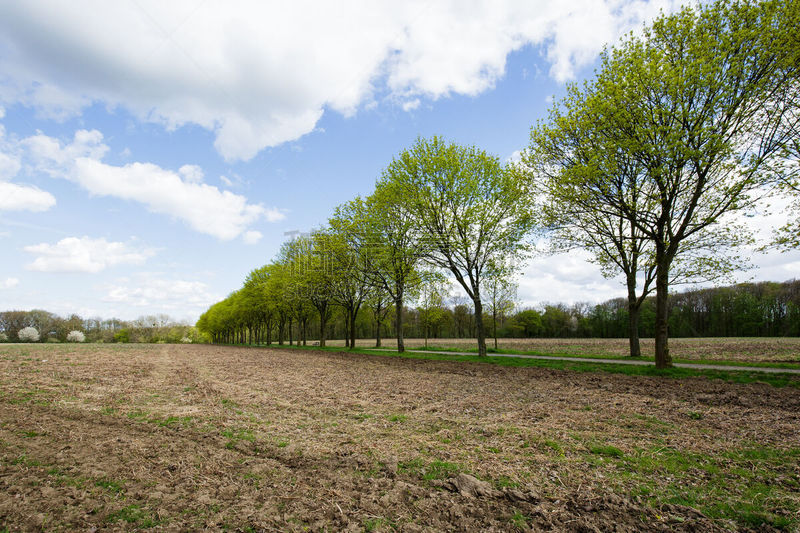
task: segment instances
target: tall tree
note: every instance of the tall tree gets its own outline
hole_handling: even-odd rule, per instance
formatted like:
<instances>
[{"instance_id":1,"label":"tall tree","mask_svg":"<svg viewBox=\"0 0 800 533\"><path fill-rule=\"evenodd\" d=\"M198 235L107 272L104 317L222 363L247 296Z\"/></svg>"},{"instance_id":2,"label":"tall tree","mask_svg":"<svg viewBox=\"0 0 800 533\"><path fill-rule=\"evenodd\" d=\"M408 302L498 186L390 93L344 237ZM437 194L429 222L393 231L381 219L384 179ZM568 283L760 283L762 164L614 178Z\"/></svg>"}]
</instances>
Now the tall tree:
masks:
<instances>
[{"instance_id":1,"label":"tall tree","mask_svg":"<svg viewBox=\"0 0 800 533\"><path fill-rule=\"evenodd\" d=\"M777 159L785 156L787 121L792 119L785 86L797 86L798 64L787 61L787 56L796 55L798 2L721 1L659 17L641 36L631 36L603 55L597 77L585 87L584 102L602 144L625 153L642 170L636 197L618 194L617 176L576 171L569 178L588 195L599 195L611 214L623 213L626 220L651 243L655 275L656 309L656 367L671 366L668 344L668 293L672 266L694 238L718 224L727 215L749 209L775 177Z\"/></svg>"},{"instance_id":2,"label":"tall tree","mask_svg":"<svg viewBox=\"0 0 800 533\"><path fill-rule=\"evenodd\" d=\"M356 198L344 207L353 225L349 237L352 241L352 245L365 251L362 255L364 265L373 285L383 289L392 297L395 309L395 328L398 352L404 352L403 323L403 311L407 297L414 294L419 285L418 266L424 252L424 244L420 239L413 216L403 199L401 190L384 174L378 181L374 193L365 199Z\"/></svg>"},{"instance_id":3,"label":"tall tree","mask_svg":"<svg viewBox=\"0 0 800 533\"><path fill-rule=\"evenodd\" d=\"M477 148L461 146L435 137L429 139L420 139L410 148L400 153L385 170L383 179L395 187L413 220L425 248L425 259L434 266L450 271L474 304L479 356L487 355L481 295L481 284L489 262L501 263L500 258L511 260L521 257L530 248L524 239L535 224L530 209L530 189L527 177L513 166L503 166L498 159Z\"/></svg>"},{"instance_id":4,"label":"tall tree","mask_svg":"<svg viewBox=\"0 0 800 533\"><path fill-rule=\"evenodd\" d=\"M622 273L627 292L629 352L631 357L640 357L639 324L640 310L647 296L653 292L656 274L655 247L648 235L640 229L637 220L648 201L648 176L633 154L620 149L608 135L590 103L595 94L592 84L583 89L571 84L566 98L551 109L548 122L539 123L531 132L531 145L522 158L526 168L533 172L539 200L537 210L549 232L549 253L565 253L579 248L587 250L605 277L612 278ZM747 267L747 262L727 251L748 241L746 234L739 225L732 224L709 231L700 232L685 240L680 254L676 255L671 268L671 284L687 282L715 281Z\"/></svg>"},{"instance_id":5,"label":"tall tree","mask_svg":"<svg viewBox=\"0 0 800 533\"><path fill-rule=\"evenodd\" d=\"M331 274L330 279L332 300L344 310L346 326L346 344L351 350L356 348L356 319L364 301L368 296L372 288L367 256L371 250L360 242L352 239L355 222L341 209L337 209L337 213L329 220L330 229L327 240L331 265Z\"/></svg>"}]
</instances>

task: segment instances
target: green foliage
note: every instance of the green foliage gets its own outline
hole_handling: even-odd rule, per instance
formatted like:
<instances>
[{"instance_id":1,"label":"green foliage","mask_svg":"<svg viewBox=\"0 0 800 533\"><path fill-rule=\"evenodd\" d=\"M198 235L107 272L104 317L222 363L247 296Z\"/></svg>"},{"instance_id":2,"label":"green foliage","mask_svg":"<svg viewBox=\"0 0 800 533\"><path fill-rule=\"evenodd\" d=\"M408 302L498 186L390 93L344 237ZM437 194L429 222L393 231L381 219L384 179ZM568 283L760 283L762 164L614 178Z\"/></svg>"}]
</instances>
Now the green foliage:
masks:
<instances>
[{"instance_id":1,"label":"green foliage","mask_svg":"<svg viewBox=\"0 0 800 533\"><path fill-rule=\"evenodd\" d=\"M797 3L767 2L717 2L659 17L640 37L632 35L602 55L598 75L582 88L572 87L561 106L551 113L551 123L534 130L528 163L546 177L542 190L548 195L554 226L566 227L566 242L592 249L601 264L626 273L631 302L644 297L652 280L656 287L656 359L659 367L671 364L667 344L667 302L669 281L678 273L689 280L730 269L738 263L727 261L717 253L727 246L749 242L747 234L729 225L731 213L748 211L765 188L785 170L786 146L796 125L796 96L798 89L797 35L798 9ZM644 293L637 298L630 288L643 268L645 273Z\"/></svg>"},{"instance_id":2,"label":"green foliage","mask_svg":"<svg viewBox=\"0 0 800 533\"><path fill-rule=\"evenodd\" d=\"M114 334L114 342L123 343L130 343L130 332L127 328L123 328Z\"/></svg>"},{"instance_id":3,"label":"green foliage","mask_svg":"<svg viewBox=\"0 0 800 533\"><path fill-rule=\"evenodd\" d=\"M504 270L502 274L510 273L515 261L521 259L529 249L526 237L534 226L534 220L530 211L531 193L527 177L514 166L502 166L498 159L477 148L461 146L435 137L429 139L418 139L412 147L401 152L385 170L382 180L391 184L400 196L402 203L411 216L425 246L424 255L428 262L451 273L475 305L476 334L481 356L486 353L481 294L481 284L491 268Z\"/></svg>"}]
</instances>

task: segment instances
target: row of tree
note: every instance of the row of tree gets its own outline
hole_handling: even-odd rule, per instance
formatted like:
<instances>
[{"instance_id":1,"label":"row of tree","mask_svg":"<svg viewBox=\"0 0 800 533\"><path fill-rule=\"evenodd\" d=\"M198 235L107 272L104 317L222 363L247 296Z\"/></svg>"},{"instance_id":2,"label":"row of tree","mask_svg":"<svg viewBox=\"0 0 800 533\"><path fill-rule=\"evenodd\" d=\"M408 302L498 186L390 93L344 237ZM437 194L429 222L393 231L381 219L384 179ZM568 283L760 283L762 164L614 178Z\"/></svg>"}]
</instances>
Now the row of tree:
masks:
<instances>
[{"instance_id":1,"label":"row of tree","mask_svg":"<svg viewBox=\"0 0 800 533\"><path fill-rule=\"evenodd\" d=\"M505 164L479 149L446 142L439 138L421 139L387 165L372 194L338 207L327 226L286 244L273 262L250 273L242 288L208 310L196 325L218 342L269 341L274 329L281 341L294 322L305 341L310 320L316 316L320 344L324 345L333 308L343 310L350 346L354 346L357 318L363 305L374 307L376 317L393 305L398 350L403 351L403 312L407 301L416 300L425 323L434 323L447 276L466 294L472 306L479 354L486 355L485 304L492 302L491 316L505 304L515 271L531 249L530 238L537 230L548 234L553 251L587 248L608 276L624 275L631 356L639 356L640 313L653 292L656 366L671 366L667 336L670 324L669 289L676 282L714 280L743 266L741 260L724 252L751 241L750 234L732 218L753 209L764 196L798 191L798 96L800 92L800 6L799 2L721 0L660 17L640 35L631 35L603 54L594 79L569 87L567 97L553 106L548 119L535 126L521 164ZM792 247L798 239L791 222L778 237L783 246Z\"/></svg>"},{"instance_id":2,"label":"row of tree","mask_svg":"<svg viewBox=\"0 0 800 533\"><path fill-rule=\"evenodd\" d=\"M670 335L681 337L736 336L800 336L800 279L781 283L763 282L687 291L670 296ZM174 321L166 315L146 316L130 321L97 318L83 319L75 314L65 318L41 310L0 312L0 340L32 342L159 342L178 343L205 341L197 329ZM627 300L622 297L597 304L549 304L537 309L517 307L512 291L499 306L490 305L483 318L496 342L498 338L616 338L628 336ZM476 333L475 315L468 298L443 292L435 302L417 301L417 306L404 308L403 334L404 338L474 338ZM352 327L356 338L375 338L379 347L382 339L392 334L395 317L394 305L374 305L381 302L367 301ZM343 339L351 335L345 310L337 307L332 312L326 326L326 339ZM302 342L304 337L298 328L299 324L287 318L281 334L278 319L273 324L269 339L278 342ZM642 303L638 335L653 338L655 330L655 300L651 296ZM308 331L319 331L318 317L311 315L305 325ZM26 327L36 332L36 339L21 334ZM252 340L245 328L245 340Z\"/></svg>"},{"instance_id":3,"label":"row of tree","mask_svg":"<svg viewBox=\"0 0 800 533\"><path fill-rule=\"evenodd\" d=\"M200 342L204 340L196 328L184 322L177 322L165 314L143 316L134 320L126 321L114 318L108 319L97 317L85 319L75 314L65 317L43 310L32 310L28 311L10 311L0 312L0 339L9 342L30 341L30 338L20 339L19 332L26 328L34 328L38 334L37 342L67 342L70 332L83 332L86 342L138 342L145 343L166 342L170 343L189 342Z\"/></svg>"},{"instance_id":4,"label":"row of tree","mask_svg":"<svg viewBox=\"0 0 800 533\"><path fill-rule=\"evenodd\" d=\"M672 337L775 337L800 336L800 279L781 283L762 282L692 290L670 295L669 303L669 329ZM483 320L488 326L489 337L494 337L496 349L498 338L626 338L629 333L628 303L626 298L616 298L597 304L581 303L570 305L555 303L536 308L520 308L511 295L495 312L484 312ZM403 308L403 338L470 339L476 336L476 321L472 305L462 295L443 298L427 308L424 301L417 300L417 306ZM349 339L353 333L357 339L374 338L376 346L381 346L383 339L394 333L395 309L393 304L379 305L367 301L351 327L345 308L335 307L326 323L325 339ZM298 322L288 314L282 327L278 316L254 338L245 322L231 330L231 337L219 337L218 342L267 342L307 344L308 339ZM655 337L656 298L649 296L643 302L639 310L638 335L645 338ZM318 315L311 313L304 326L317 340L320 325Z\"/></svg>"},{"instance_id":5,"label":"row of tree","mask_svg":"<svg viewBox=\"0 0 800 533\"><path fill-rule=\"evenodd\" d=\"M327 226L285 244L275 261L251 272L240 289L202 314L196 326L218 342L269 341L275 328L280 342L295 323L304 341L312 315L317 319L319 343L324 346L328 332L327 325L335 307L346 316L348 346L355 346L357 318L364 305L373 309L377 317L386 317L390 306L395 308L394 322L398 351L404 351L403 311L408 301L417 301L425 322L433 324L447 289L445 273L451 275L473 307L479 354L486 355L486 330L483 319L485 303L496 316L501 306L507 306L514 264L530 248L525 239L533 228L530 182L516 165L506 164L476 148L456 145L435 137L429 140L421 139L410 149L402 152L385 170L371 196L359 197L337 208Z\"/></svg>"}]
</instances>

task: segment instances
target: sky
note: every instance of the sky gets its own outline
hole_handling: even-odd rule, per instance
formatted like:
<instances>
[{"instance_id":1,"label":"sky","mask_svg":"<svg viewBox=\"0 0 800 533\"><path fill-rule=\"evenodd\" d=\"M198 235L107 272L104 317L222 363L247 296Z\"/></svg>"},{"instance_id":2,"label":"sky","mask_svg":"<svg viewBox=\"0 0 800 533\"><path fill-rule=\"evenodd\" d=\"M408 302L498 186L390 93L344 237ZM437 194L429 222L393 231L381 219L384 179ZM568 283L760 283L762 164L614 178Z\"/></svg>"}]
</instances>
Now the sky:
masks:
<instances>
[{"instance_id":1,"label":"sky","mask_svg":"<svg viewBox=\"0 0 800 533\"><path fill-rule=\"evenodd\" d=\"M507 161L528 146L530 129L564 93L566 85L591 77L601 49L629 31L637 31L660 11L674 11L679 3L671 0L479 1L244 2L123 0L112 2L0 2L0 309L44 309L63 315L132 318L161 312L192 323L208 306L240 287L246 273L272 260L290 231L309 231L324 224L336 206L372 191L375 181L394 156L421 136L441 135L451 141L477 146ZM519 281L519 304L536 307L547 302L598 302L625 294L619 279L605 279L583 252L554 256L539 255L528 262ZM758 254L743 249L755 266L735 279L785 281L800 272L800 252ZM747 219L762 238L786 218L779 201L771 214Z\"/></svg>"}]
</instances>

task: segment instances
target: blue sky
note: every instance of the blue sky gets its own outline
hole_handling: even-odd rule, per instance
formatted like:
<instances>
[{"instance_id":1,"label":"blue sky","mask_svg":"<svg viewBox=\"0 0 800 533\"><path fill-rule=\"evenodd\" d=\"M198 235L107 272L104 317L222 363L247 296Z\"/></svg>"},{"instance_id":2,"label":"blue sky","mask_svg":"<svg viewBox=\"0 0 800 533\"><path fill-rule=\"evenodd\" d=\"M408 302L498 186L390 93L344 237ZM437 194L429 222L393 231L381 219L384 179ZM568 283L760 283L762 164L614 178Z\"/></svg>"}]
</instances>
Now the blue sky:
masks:
<instances>
[{"instance_id":1,"label":"blue sky","mask_svg":"<svg viewBox=\"0 0 800 533\"><path fill-rule=\"evenodd\" d=\"M383 167L418 136L442 135L459 143L474 144L506 160L527 145L529 130L570 82L589 77L602 46L653 17L660 9L675 10L675 1L583 0L568 3L534 2L450 2L275 3L131 2L86 3L17 2L0 7L0 309L44 308L62 314L129 318L159 312L192 321L210 304L238 288L248 271L271 260L290 230L307 231L324 223L335 207L359 194L369 194ZM537 258L529 263L520 282L519 303L598 301L623 294L618 280L605 280L581 253ZM736 278L782 280L796 277L800 256L795 252L754 257L757 268ZM773 215L749 220L763 236L785 216L778 207Z\"/></svg>"}]
</instances>

